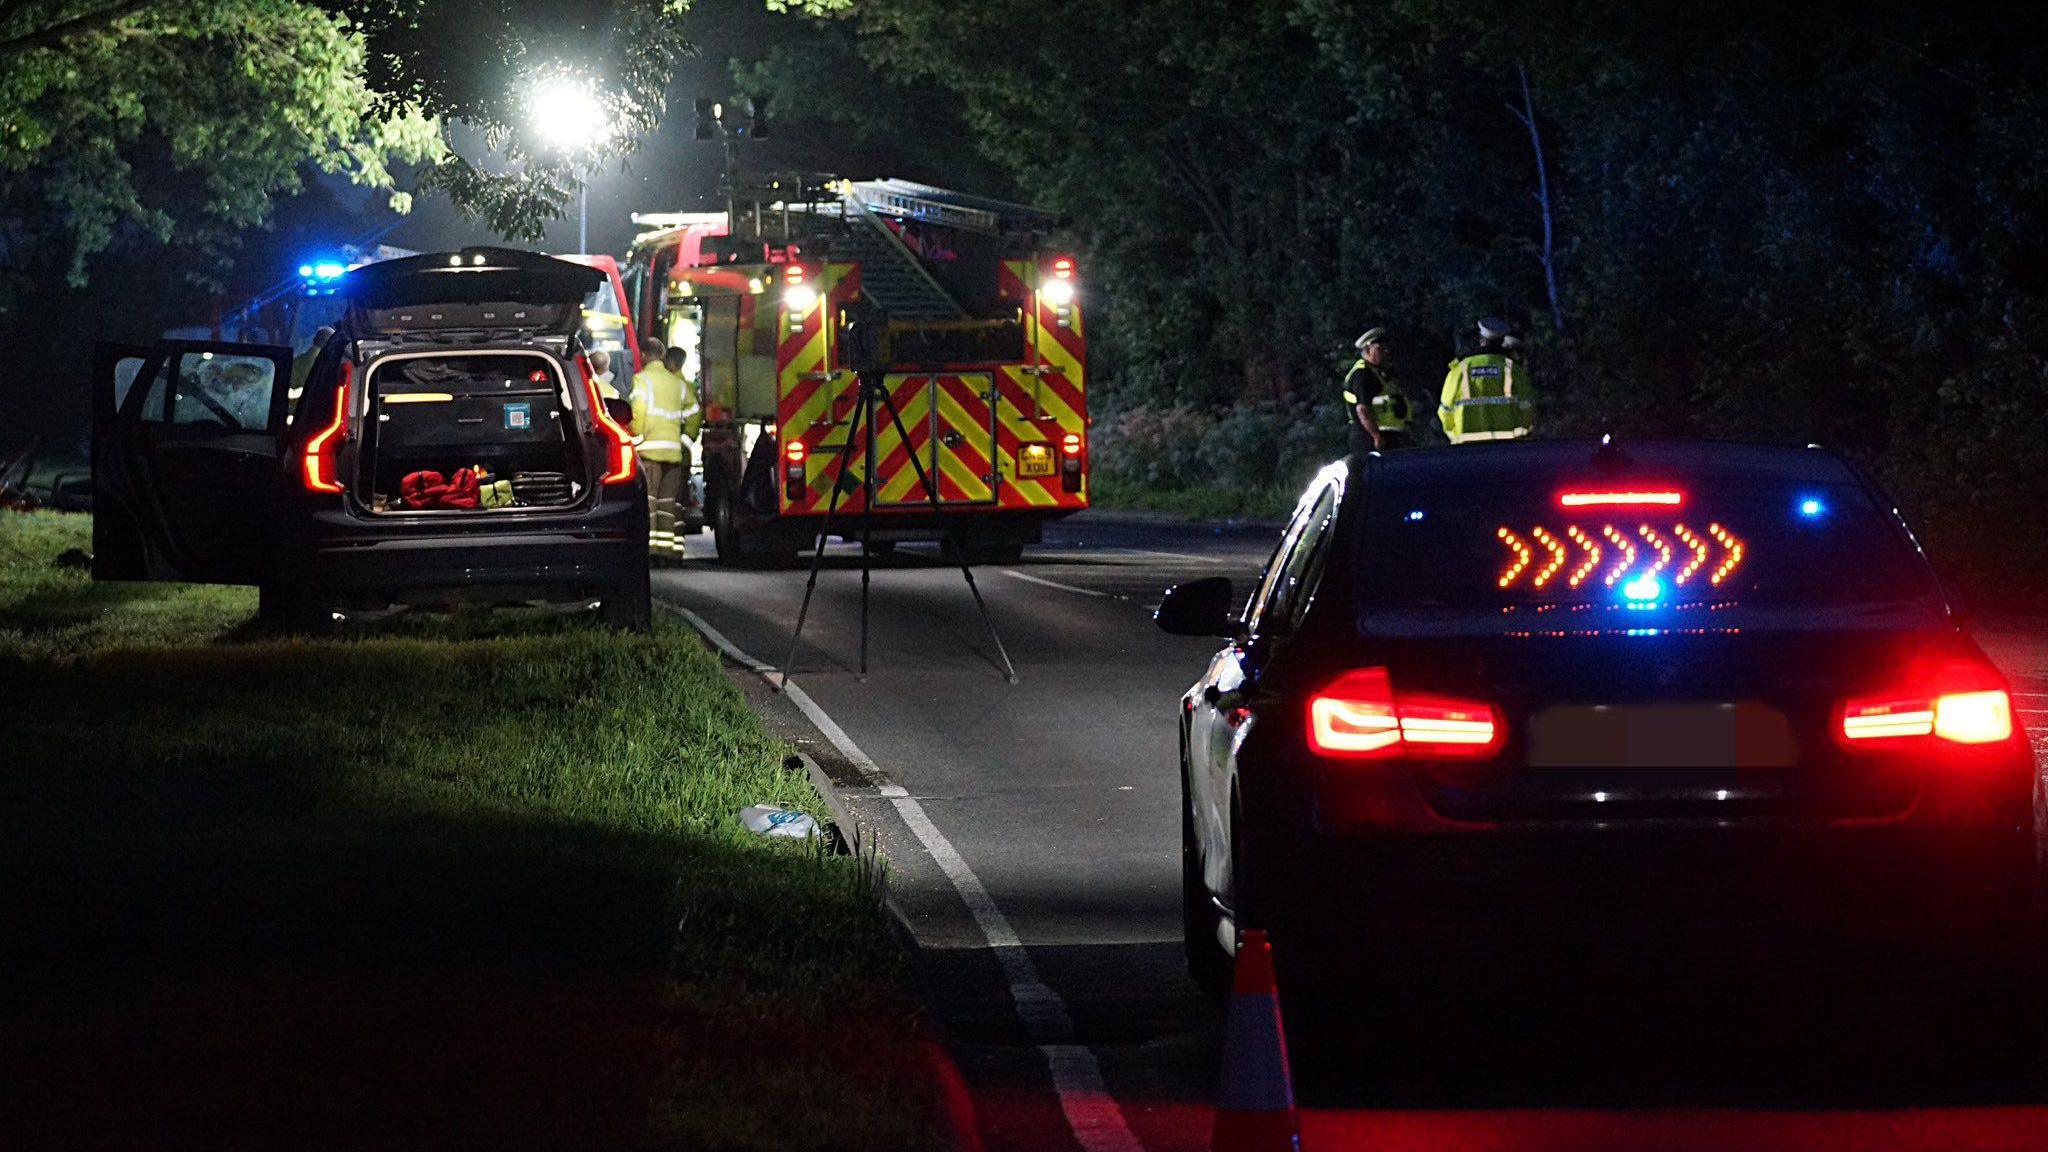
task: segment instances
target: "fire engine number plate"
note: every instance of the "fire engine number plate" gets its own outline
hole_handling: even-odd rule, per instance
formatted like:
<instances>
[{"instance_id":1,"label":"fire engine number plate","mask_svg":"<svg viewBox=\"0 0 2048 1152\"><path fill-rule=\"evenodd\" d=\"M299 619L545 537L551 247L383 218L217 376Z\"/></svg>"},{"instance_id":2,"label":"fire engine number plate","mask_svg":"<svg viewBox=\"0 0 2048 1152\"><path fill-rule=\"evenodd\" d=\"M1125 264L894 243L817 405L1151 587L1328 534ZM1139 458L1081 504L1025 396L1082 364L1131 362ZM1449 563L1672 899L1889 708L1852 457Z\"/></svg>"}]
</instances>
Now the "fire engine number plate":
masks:
<instances>
[{"instance_id":1,"label":"fire engine number plate","mask_svg":"<svg viewBox=\"0 0 2048 1152\"><path fill-rule=\"evenodd\" d=\"M1027 444L1020 447L1017 462L1017 474L1021 477L1050 477L1056 472L1054 455L1050 447L1044 444Z\"/></svg>"}]
</instances>

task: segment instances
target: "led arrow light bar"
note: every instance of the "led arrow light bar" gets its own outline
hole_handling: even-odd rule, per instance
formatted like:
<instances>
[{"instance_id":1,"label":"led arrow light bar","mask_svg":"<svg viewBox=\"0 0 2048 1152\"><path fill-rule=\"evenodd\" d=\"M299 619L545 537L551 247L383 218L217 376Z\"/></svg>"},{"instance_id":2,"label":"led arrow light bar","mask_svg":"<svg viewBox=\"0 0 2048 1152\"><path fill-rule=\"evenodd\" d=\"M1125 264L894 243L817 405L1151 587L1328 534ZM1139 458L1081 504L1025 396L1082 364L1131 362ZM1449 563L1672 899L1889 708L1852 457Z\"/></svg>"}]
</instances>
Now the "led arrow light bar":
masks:
<instances>
[{"instance_id":1,"label":"led arrow light bar","mask_svg":"<svg viewBox=\"0 0 2048 1152\"><path fill-rule=\"evenodd\" d=\"M1568 523L1561 534L1544 525L1532 526L1526 536L1507 526L1497 528L1496 537L1506 551L1495 584L1504 590L1523 583L1531 592L1543 590L1561 574L1568 589L1577 589L1595 579L1602 588L1621 588L1631 602L1657 601L1666 587L1685 588L1697 578L1713 587L1725 584L1744 561L1747 543L1716 521L1701 535L1682 523L1671 523L1664 530L1650 523L1635 523L1633 532L1608 522L1597 529ZM1521 579L1533 569L1531 580ZM1538 546L1545 554L1538 560Z\"/></svg>"}]
</instances>

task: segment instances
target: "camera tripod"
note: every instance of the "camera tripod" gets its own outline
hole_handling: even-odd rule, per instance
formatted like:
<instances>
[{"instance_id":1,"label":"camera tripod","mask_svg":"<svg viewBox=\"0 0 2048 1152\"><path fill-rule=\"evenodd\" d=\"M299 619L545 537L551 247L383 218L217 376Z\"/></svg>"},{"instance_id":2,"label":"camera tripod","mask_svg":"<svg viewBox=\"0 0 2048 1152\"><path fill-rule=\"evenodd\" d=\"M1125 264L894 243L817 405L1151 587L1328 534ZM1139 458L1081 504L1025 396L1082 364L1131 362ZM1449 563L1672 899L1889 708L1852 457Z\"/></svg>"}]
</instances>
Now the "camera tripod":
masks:
<instances>
[{"instance_id":1,"label":"camera tripod","mask_svg":"<svg viewBox=\"0 0 2048 1152\"><path fill-rule=\"evenodd\" d=\"M831 496L819 531L802 603L777 689L789 678L823 561L826 542L831 532L857 444L862 456L860 484L864 497L860 514L861 569L859 677L865 678L868 668L869 605L872 557L869 549L873 510L877 493L875 461L875 433L880 413L886 411L934 513L942 511L935 475L927 471L914 450L899 411L888 390L884 371L871 368L856 372L857 395L847 436L837 453ZM997 654L1007 682L1017 683L1018 677L983 600L962 548L959 567ZM928 387L937 388L936 378L928 378Z\"/></svg>"}]
</instances>

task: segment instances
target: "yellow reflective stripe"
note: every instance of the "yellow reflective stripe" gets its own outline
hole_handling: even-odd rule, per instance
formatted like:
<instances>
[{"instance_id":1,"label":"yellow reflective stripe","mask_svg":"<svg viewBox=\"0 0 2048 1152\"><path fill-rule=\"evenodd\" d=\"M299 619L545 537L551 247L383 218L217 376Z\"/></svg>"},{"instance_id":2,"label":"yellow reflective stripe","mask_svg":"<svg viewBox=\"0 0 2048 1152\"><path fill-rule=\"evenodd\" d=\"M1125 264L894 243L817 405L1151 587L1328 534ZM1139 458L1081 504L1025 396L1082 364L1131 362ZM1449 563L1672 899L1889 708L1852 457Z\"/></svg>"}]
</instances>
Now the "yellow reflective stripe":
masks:
<instances>
[{"instance_id":1,"label":"yellow reflective stripe","mask_svg":"<svg viewBox=\"0 0 2048 1152\"><path fill-rule=\"evenodd\" d=\"M914 490L919 499L926 499L917 479L917 471L907 460L902 468L877 489L877 498L879 502L892 503L905 501Z\"/></svg>"},{"instance_id":2,"label":"yellow reflective stripe","mask_svg":"<svg viewBox=\"0 0 2048 1152\"><path fill-rule=\"evenodd\" d=\"M978 453L991 454L987 429L971 418L953 395L945 394L940 397L940 410L941 423L962 434L964 440L970 433L974 438L971 445ZM989 492L988 482L979 474L968 469L956 452L944 451L941 458L960 464L961 474L972 478L972 483L962 483L961 487L970 499L986 499Z\"/></svg>"},{"instance_id":3,"label":"yellow reflective stripe","mask_svg":"<svg viewBox=\"0 0 2048 1152\"><path fill-rule=\"evenodd\" d=\"M940 463L942 472L955 481L957 487L974 499L986 499L988 488L986 483L979 475L972 473L962 461L955 455L948 453L941 456Z\"/></svg>"},{"instance_id":4,"label":"yellow reflective stripe","mask_svg":"<svg viewBox=\"0 0 2048 1152\"><path fill-rule=\"evenodd\" d=\"M1058 497L1051 492L1044 478L1034 478L1021 479L1013 478L1010 486L1019 492L1028 503L1034 506L1046 506L1058 503Z\"/></svg>"}]
</instances>

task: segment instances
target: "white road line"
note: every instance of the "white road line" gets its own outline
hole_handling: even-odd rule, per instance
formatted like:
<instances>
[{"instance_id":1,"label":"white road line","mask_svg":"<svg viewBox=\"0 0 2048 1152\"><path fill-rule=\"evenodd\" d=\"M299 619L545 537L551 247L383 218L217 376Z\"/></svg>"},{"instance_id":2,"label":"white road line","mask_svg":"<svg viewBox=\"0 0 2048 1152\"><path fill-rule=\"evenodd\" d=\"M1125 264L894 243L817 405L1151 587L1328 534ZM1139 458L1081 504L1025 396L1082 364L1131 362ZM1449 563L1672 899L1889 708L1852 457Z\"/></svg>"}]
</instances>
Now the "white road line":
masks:
<instances>
[{"instance_id":1,"label":"white road line","mask_svg":"<svg viewBox=\"0 0 2048 1152\"><path fill-rule=\"evenodd\" d=\"M819 730L892 805L956 890L1001 966L1018 1015L1045 1058L1071 1132L1084 1152L1143 1152L1143 1146L1129 1128L1104 1081L1098 1060L1087 1046L1058 1042L1070 1039L1074 1030L1071 1014L1061 997L1040 977L1021 940L982 882L917 801L887 776L800 686L787 680L772 667L742 651L695 612L658 600L661 607L684 618L724 654L781 689Z\"/></svg>"},{"instance_id":2,"label":"white road line","mask_svg":"<svg viewBox=\"0 0 2048 1152\"><path fill-rule=\"evenodd\" d=\"M1001 569L1003 574L1019 580L1063 591L1095 597L1113 598L1110 593L1076 586L1008 569Z\"/></svg>"},{"instance_id":3,"label":"white road line","mask_svg":"<svg viewBox=\"0 0 2048 1152\"><path fill-rule=\"evenodd\" d=\"M1187 562L1214 565L1238 565L1244 561L1238 560L1194 554L1123 547L1110 547L1103 551L1123 555L1147 556L1179 562Z\"/></svg>"}]
</instances>

